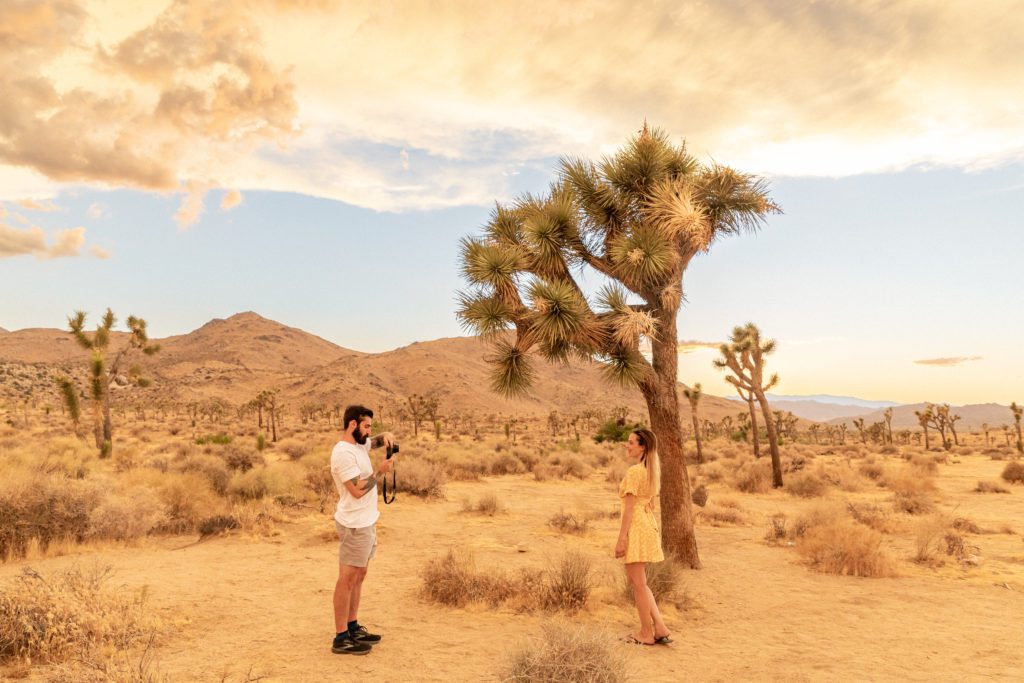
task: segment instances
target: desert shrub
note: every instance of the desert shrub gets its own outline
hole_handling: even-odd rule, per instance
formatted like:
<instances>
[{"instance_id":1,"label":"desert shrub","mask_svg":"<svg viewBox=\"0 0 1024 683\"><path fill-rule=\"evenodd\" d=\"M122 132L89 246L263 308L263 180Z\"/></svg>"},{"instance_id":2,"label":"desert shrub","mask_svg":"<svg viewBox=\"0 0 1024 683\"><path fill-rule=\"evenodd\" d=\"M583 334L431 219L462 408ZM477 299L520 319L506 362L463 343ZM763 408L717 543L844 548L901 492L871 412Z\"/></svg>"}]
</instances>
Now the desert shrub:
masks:
<instances>
[{"instance_id":1,"label":"desert shrub","mask_svg":"<svg viewBox=\"0 0 1024 683\"><path fill-rule=\"evenodd\" d=\"M292 438L285 439L277 443L276 448L287 455L290 460L300 460L310 452L310 447L308 442L297 439Z\"/></svg>"},{"instance_id":2,"label":"desert shrub","mask_svg":"<svg viewBox=\"0 0 1024 683\"><path fill-rule=\"evenodd\" d=\"M320 512L325 512L330 504L337 495L337 490L329 467L319 467L313 466L307 468L304 478L305 487L310 490L316 498Z\"/></svg>"},{"instance_id":3,"label":"desert shrub","mask_svg":"<svg viewBox=\"0 0 1024 683\"><path fill-rule=\"evenodd\" d=\"M581 554L569 552L553 566L543 570L522 569L510 576L499 570L481 572L476 569L472 555L466 551L450 549L446 554L428 561L421 573L423 596L428 600L446 605L460 607L471 601L486 602L492 606L507 603L523 610L539 609L574 612L583 607L589 597L592 581L592 573L589 559Z\"/></svg>"},{"instance_id":4,"label":"desert shrub","mask_svg":"<svg viewBox=\"0 0 1024 683\"><path fill-rule=\"evenodd\" d=\"M763 493L770 490L772 481L771 462L765 459L744 463L736 472L733 479L733 486L740 491L748 493Z\"/></svg>"},{"instance_id":5,"label":"desert shrub","mask_svg":"<svg viewBox=\"0 0 1024 683\"><path fill-rule=\"evenodd\" d=\"M800 471L788 477L785 483L785 488L790 495L806 498L811 498L820 496L824 494L827 488L827 483L820 472Z\"/></svg>"},{"instance_id":6,"label":"desert shrub","mask_svg":"<svg viewBox=\"0 0 1024 683\"><path fill-rule=\"evenodd\" d=\"M601 425L598 431L593 438L595 442L602 443L606 441L615 442L626 442L634 429L638 428L638 425L632 424L620 424L615 419L607 421Z\"/></svg>"},{"instance_id":7,"label":"desert shrub","mask_svg":"<svg viewBox=\"0 0 1024 683\"><path fill-rule=\"evenodd\" d=\"M784 473L789 473L798 472L804 469L807 464L807 459L802 455L798 454L782 458L782 468Z\"/></svg>"},{"instance_id":8,"label":"desert shrub","mask_svg":"<svg viewBox=\"0 0 1024 683\"><path fill-rule=\"evenodd\" d=\"M192 472L176 474L169 473L160 477L157 492L158 497L164 505L166 513L166 521L159 530L171 532L181 532L194 530L199 521L216 513L220 507L216 495L202 475Z\"/></svg>"},{"instance_id":9,"label":"desert shrub","mask_svg":"<svg viewBox=\"0 0 1024 683\"><path fill-rule=\"evenodd\" d=\"M741 525L745 523L745 517L739 509L722 505L709 505L696 513L697 519L712 526Z\"/></svg>"},{"instance_id":10,"label":"desert shrub","mask_svg":"<svg viewBox=\"0 0 1024 683\"><path fill-rule=\"evenodd\" d=\"M1024 463L1016 462L1010 462L1005 467L1001 474L1001 478L1010 483L1024 483Z\"/></svg>"},{"instance_id":11,"label":"desert shrub","mask_svg":"<svg viewBox=\"0 0 1024 683\"><path fill-rule=\"evenodd\" d=\"M561 683L570 681L581 683L621 683L627 680L627 663L622 653L610 644L614 641L605 633L589 631L582 627L548 622L542 625L542 631L539 638L521 643L512 651L499 674L499 679L505 683Z\"/></svg>"},{"instance_id":12,"label":"desert shrub","mask_svg":"<svg viewBox=\"0 0 1024 683\"><path fill-rule=\"evenodd\" d=\"M540 461L540 455L535 449L514 448L512 454L522 464L522 468L516 468L519 472L531 470L536 463Z\"/></svg>"},{"instance_id":13,"label":"desert shrub","mask_svg":"<svg viewBox=\"0 0 1024 683\"><path fill-rule=\"evenodd\" d=\"M858 472L847 466L841 465L823 472L822 476L834 485L846 492L853 492L861 490L864 483L864 479Z\"/></svg>"},{"instance_id":14,"label":"desert shrub","mask_svg":"<svg viewBox=\"0 0 1024 683\"><path fill-rule=\"evenodd\" d=\"M881 446L878 450L879 453L888 455L892 455L899 454L899 447L893 444L886 444Z\"/></svg>"},{"instance_id":15,"label":"desert shrub","mask_svg":"<svg viewBox=\"0 0 1024 683\"><path fill-rule=\"evenodd\" d=\"M447 474L451 479L459 481L476 481L489 472L488 462L484 459L473 455L458 453L448 453L443 461L443 466Z\"/></svg>"},{"instance_id":16,"label":"desert shrub","mask_svg":"<svg viewBox=\"0 0 1024 683\"><path fill-rule=\"evenodd\" d=\"M956 449L956 453L961 456L967 456L972 454L975 449L967 446L964 446Z\"/></svg>"},{"instance_id":17,"label":"desert shrub","mask_svg":"<svg viewBox=\"0 0 1024 683\"><path fill-rule=\"evenodd\" d=\"M490 474L495 475L500 475L515 474L524 471L524 465L521 460L511 453L506 452L497 455L490 463Z\"/></svg>"},{"instance_id":18,"label":"desert shrub","mask_svg":"<svg viewBox=\"0 0 1024 683\"><path fill-rule=\"evenodd\" d=\"M463 501L463 511L488 516L493 516L503 511L504 509L497 496L492 493L481 495L475 504L469 501L468 499Z\"/></svg>"},{"instance_id":19,"label":"desert shrub","mask_svg":"<svg viewBox=\"0 0 1024 683\"><path fill-rule=\"evenodd\" d=\"M824 525L808 527L796 543L797 551L812 568L824 573L868 577L893 576L895 564L881 546L882 537L878 532L847 520L840 519Z\"/></svg>"},{"instance_id":20,"label":"desert shrub","mask_svg":"<svg viewBox=\"0 0 1024 683\"><path fill-rule=\"evenodd\" d=\"M923 476L930 475L934 475L938 470L938 464L943 461L936 459L940 457L945 457L944 455L938 456L921 455L912 455L909 460L909 465L919 471L918 474Z\"/></svg>"},{"instance_id":21,"label":"desert shrub","mask_svg":"<svg viewBox=\"0 0 1024 683\"><path fill-rule=\"evenodd\" d=\"M978 481L974 492L983 493L997 493L1010 494L1009 490L1001 486L998 482Z\"/></svg>"},{"instance_id":22,"label":"desert shrub","mask_svg":"<svg viewBox=\"0 0 1024 683\"><path fill-rule=\"evenodd\" d=\"M546 481L559 473L556 468L550 465L543 463L537 463L534 467L532 471L535 481L541 482Z\"/></svg>"},{"instance_id":23,"label":"desert shrub","mask_svg":"<svg viewBox=\"0 0 1024 683\"><path fill-rule=\"evenodd\" d=\"M700 474L710 482L717 482L723 480L726 474L725 468L719 463L711 463L700 466Z\"/></svg>"},{"instance_id":24,"label":"desert shrub","mask_svg":"<svg viewBox=\"0 0 1024 683\"><path fill-rule=\"evenodd\" d=\"M765 540L771 544L778 544L787 539L787 516L783 513L776 513L769 517L765 536Z\"/></svg>"},{"instance_id":25,"label":"desert shrub","mask_svg":"<svg viewBox=\"0 0 1024 683\"><path fill-rule=\"evenodd\" d=\"M605 479L610 483L619 484L625 476L628 466L626 463L619 461L612 461L608 467Z\"/></svg>"},{"instance_id":26,"label":"desert shrub","mask_svg":"<svg viewBox=\"0 0 1024 683\"><path fill-rule=\"evenodd\" d=\"M588 600L591 591L593 576L590 559L581 553L569 551L554 566L545 572L545 584L541 602L543 608L574 613L583 608Z\"/></svg>"},{"instance_id":27,"label":"desert shrub","mask_svg":"<svg viewBox=\"0 0 1024 683\"><path fill-rule=\"evenodd\" d=\"M151 490L139 487L135 487L119 494L109 494L89 513L89 537L94 538L121 540L130 540L142 537L164 524L167 518L164 509Z\"/></svg>"},{"instance_id":28,"label":"desert shrub","mask_svg":"<svg viewBox=\"0 0 1024 683\"><path fill-rule=\"evenodd\" d=\"M398 488L403 492L423 498L432 498L443 499L445 494L445 486L448 476L445 469L439 464L421 459L409 459L402 462L400 467L396 466L395 473ZM390 486L391 475L388 476Z\"/></svg>"},{"instance_id":29,"label":"desert shrub","mask_svg":"<svg viewBox=\"0 0 1024 683\"><path fill-rule=\"evenodd\" d=\"M883 481L886 470L885 466L879 463L872 461L867 461L860 464L858 468L858 471L861 475L877 482Z\"/></svg>"},{"instance_id":30,"label":"desert shrub","mask_svg":"<svg viewBox=\"0 0 1024 683\"><path fill-rule=\"evenodd\" d=\"M70 479L60 475L15 474L4 479L0 486L0 558L23 556L30 540L35 539L44 550L52 541L65 540L80 542L88 535L90 514L100 502L101 496L97 488L89 482Z\"/></svg>"},{"instance_id":31,"label":"desert shrub","mask_svg":"<svg viewBox=\"0 0 1024 683\"><path fill-rule=\"evenodd\" d=\"M197 525L196 530L204 537L216 535L229 530L238 528L240 524L236 517L231 515L217 514L202 520Z\"/></svg>"},{"instance_id":32,"label":"desert shrub","mask_svg":"<svg viewBox=\"0 0 1024 683\"><path fill-rule=\"evenodd\" d=\"M209 434L201 436L195 439L196 445L208 445L212 444L221 445L226 445L231 443L233 439L230 435L223 433L218 433L216 434Z\"/></svg>"},{"instance_id":33,"label":"desert shrub","mask_svg":"<svg viewBox=\"0 0 1024 683\"><path fill-rule=\"evenodd\" d=\"M795 518L789 529L789 537L795 540L801 538L812 528L841 523L845 518L846 512L840 504L828 502L820 502L812 505L806 509Z\"/></svg>"},{"instance_id":34,"label":"desert shrub","mask_svg":"<svg viewBox=\"0 0 1024 683\"><path fill-rule=\"evenodd\" d=\"M590 468L584 463L582 459L576 456L570 456L563 459L558 469L559 478L571 478L583 479L589 476Z\"/></svg>"},{"instance_id":35,"label":"desert shrub","mask_svg":"<svg viewBox=\"0 0 1024 683\"><path fill-rule=\"evenodd\" d=\"M225 462L229 468L244 473L265 462L263 455L249 451L236 447L225 450L223 456Z\"/></svg>"},{"instance_id":36,"label":"desert shrub","mask_svg":"<svg viewBox=\"0 0 1024 683\"><path fill-rule=\"evenodd\" d=\"M30 568L25 568L21 576L0 590L0 663L16 658L42 662L55 662L67 659L81 659L92 651L111 647L124 650L142 637L145 626L144 612L144 593L134 595L122 590L110 590L105 585L109 576L109 569L97 569L90 572L72 569L45 577Z\"/></svg>"},{"instance_id":37,"label":"desert shrub","mask_svg":"<svg viewBox=\"0 0 1024 683\"><path fill-rule=\"evenodd\" d=\"M949 521L941 515L933 515L919 519L914 528L914 541L915 553L913 560L919 563L929 563L934 561L936 554L939 550L943 535L949 525Z\"/></svg>"},{"instance_id":38,"label":"desert shrub","mask_svg":"<svg viewBox=\"0 0 1024 683\"><path fill-rule=\"evenodd\" d=\"M879 532L886 533L892 530L892 526L891 513L886 509L874 504L868 503L847 503L847 510L854 520Z\"/></svg>"},{"instance_id":39,"label":"desert shrub","mask_svg":"<svg viewBox=\"0 0 1024 683\"><path fill-rule=\"evenodd\" d=\"M864 455L864 451L860 445L852 444L845 444L847 445L842 445L837 448L838 452L852 458L862 457Z\"/></svg>"},{"instance_id":40,"label":"desert shrub","mask_svg":"<svg viewBox=\"0 0 1024 683\"><path fill-rule=\"evenodd\" d=\"M888 473L885 478L885 483L894 493L893 505L897 510L914 515L929 512L935 507L929 494L935 489L934 480L919 466L912 464L899 471Z\"/></svg>"},{"instance_id":41,"label":"desert shrub","mask_svg":"<svg viewBox=\"0 0 1024 683\"><path fill-rule=\"evenodd\" d=\"M269 486L263 469L250 469L237 472L233 475L228 486L228 494L242 499L256 500L261 499L269 493Z\"/></svg>"},{"instance_id":42,"label":"desert shrub","mask_svg":"<svg viewBox=\"0 0 1024 683\"><path fill-rule=\"evenodd\" d=\"M561 511L551 517L548 522L548 525L564 533L581 534L586 533L588 526L588 520L584 517Z\"/></svg>"}]
</instances>

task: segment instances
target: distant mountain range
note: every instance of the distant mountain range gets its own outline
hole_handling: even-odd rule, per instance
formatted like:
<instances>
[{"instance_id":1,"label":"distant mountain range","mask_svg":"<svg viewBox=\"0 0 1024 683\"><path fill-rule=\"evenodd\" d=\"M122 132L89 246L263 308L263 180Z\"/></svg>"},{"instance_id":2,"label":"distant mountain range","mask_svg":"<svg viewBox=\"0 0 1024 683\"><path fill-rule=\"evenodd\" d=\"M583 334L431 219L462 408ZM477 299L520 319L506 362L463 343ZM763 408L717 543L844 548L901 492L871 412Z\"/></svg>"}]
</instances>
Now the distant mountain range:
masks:
<instances>
[{"instance_id":1,"label":"distant mountain range","mask_svg":"<svg viewBox=\"0 0 1024 683\"><path fill-rule=\"evenodd\" d=\"M1000 431L1003 425L1013 425L1013 417L1009 407L995 403L951 406L951 413L962 418L956 424L957 431L972 430L980 430L983 424L987 424L993 432ZM906 429L919 430L920 428L915 411L924 411L926 403L910 404L893 407L892 429ZM864 418L866 425L884 420L883 409L854 416ZM841 417L828 421L832 424L840 424L844 422L852 428L852 417L846 417Z\"/></svg>"},{"instance_id":2,"label":"distant mountain range","mask_svg":"<svg viewBox=\"0 0 1024 683\"><path fill-rule=\"evenodd\" d=\"M853 397L822 394L814 395L781 395L768 393L767 397L774 409L788 411L798 416L811 421L824 422L847 417L856 417L871 411L901 405L890 401L873 401ZM742 402L738 397L729 397L731 401Z\"/></svg>"},{"instance_id":3,"label":"distant mountain range","mask_svg":"<svg viewBox=\"0 0 1024 683\"><path fill-rule=\"evenodd\" d=\"M646 415L646 407L639 391L605 383L597 364L578 362L550 364L539 358L534 359L535 383L527 396L508 400L490 391L490 367L484 359L490 352L489 346L473 336L414 343L395 350L373 354L346 349L307 332L247 312L212 321L187 334L155 340L163 349L152 357L133 355L129 364L138 363L153 385L147 388L130 386L117 392L146 402L167 399L182 402L218 398L237 405L251 399L262 389L279 389L282 402L292 411L305 403L342 404L364 402L372 407L402 404L412 395L434 393L441 398L442 411L546 417L554 409L568 417L590 407L606 411L618 406L627 406L634 420ZM0 398L34 396L57 402L52 374L67 373L84 378L89 356L66 331L54 328L16 330L0 336ZM731 401L708 395L700 402L700 417L716 421L736 414L739 408ZM690 422L689 403L681 396L680 405L684 425ZM113 333L111 347L120 349L125 333Z\"/></svg>"}]
</instances>

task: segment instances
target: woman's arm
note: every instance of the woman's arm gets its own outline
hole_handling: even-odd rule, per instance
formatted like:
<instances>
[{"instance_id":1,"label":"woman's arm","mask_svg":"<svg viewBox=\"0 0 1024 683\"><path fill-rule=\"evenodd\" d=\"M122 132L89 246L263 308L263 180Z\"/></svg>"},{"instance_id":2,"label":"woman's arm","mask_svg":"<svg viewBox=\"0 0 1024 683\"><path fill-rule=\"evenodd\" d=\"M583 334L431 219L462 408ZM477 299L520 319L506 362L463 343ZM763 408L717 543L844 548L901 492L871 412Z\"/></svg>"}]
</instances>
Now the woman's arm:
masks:
<instances>
[{"instance_id":1,"label":"woman's arm","mask_svg":"<svg viewBox=\"0 0 1024 683\"><path fill-rule=\"evenodd\" d=\"M619 536L615 548L615 555L617 559L625 556L627 547L628 534L636 502L636 496L632 494L627 494L624 499L624 508L621 519Z\"/></svg>"}]
</instances>

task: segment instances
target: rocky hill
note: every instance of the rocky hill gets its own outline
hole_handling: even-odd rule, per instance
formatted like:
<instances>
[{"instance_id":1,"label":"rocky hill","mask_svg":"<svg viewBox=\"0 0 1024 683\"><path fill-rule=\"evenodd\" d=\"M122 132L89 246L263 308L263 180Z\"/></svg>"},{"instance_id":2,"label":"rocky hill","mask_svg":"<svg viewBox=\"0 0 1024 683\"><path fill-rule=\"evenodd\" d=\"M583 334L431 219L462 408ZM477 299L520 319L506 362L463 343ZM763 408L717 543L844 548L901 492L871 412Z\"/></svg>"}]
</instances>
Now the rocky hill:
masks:
<instances>
[{"instance_id":1,"label":"rocky hill","mask_svg":"<svg viewBox=\"0 0 1024 683\"><path fill-rule=\"evenodd\" d=\"M119 390L126 399L150 401L162 400L185 401L219 398L236 405L245 402L262 389L279 389L282 402L294 409L306 402L322 403L329 406L359 401L375 406L403 402L413 394L438 394L445 410L544 416L554 409L568 415L591 407L603 410L626 405L635 417L647 412L638 391L611 385L602 379L598 365L576 361L565 364L551 364L536 358L536 382L527 397L506 400L490 390L490 370L485 360L487 345L474 337L452 338L417 343L387 352L372 354L349 350L305 332L248 312L211 321L191 333L155 340L163 349L152 357L132 356L153 384L144 389L129 384ZM83 379L89 353L77 346L68 333L57 329L18 330L0 337L0 397L24 399L28 394L56 401L51 375L64 372ZM706 395L701 404L701 417L716 421L741 412L742 405L718 397ZM112 349L124 344L123 332L112 339ZM684 419L689 420L688 404L681 400Z\"/></svg>"}]
</instances>

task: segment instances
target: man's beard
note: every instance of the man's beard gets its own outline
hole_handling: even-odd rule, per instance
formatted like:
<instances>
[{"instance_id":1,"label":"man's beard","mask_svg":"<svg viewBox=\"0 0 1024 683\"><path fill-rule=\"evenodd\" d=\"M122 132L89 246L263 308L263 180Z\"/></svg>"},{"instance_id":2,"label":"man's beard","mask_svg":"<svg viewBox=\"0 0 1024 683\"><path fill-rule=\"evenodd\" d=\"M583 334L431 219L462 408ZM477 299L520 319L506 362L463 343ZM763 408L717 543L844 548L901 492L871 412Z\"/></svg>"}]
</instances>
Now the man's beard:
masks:
<instances>
[{"instance_id":1,"label":"man's beard","mask_svg":"<svg viewBox=\"0 0 1024 683\"><path fill-rule=\"evenodd\" d=\"M358 445L364 445L369 437L357 428L353 434L353 438Z\"/></svg>"}]
</instances>

